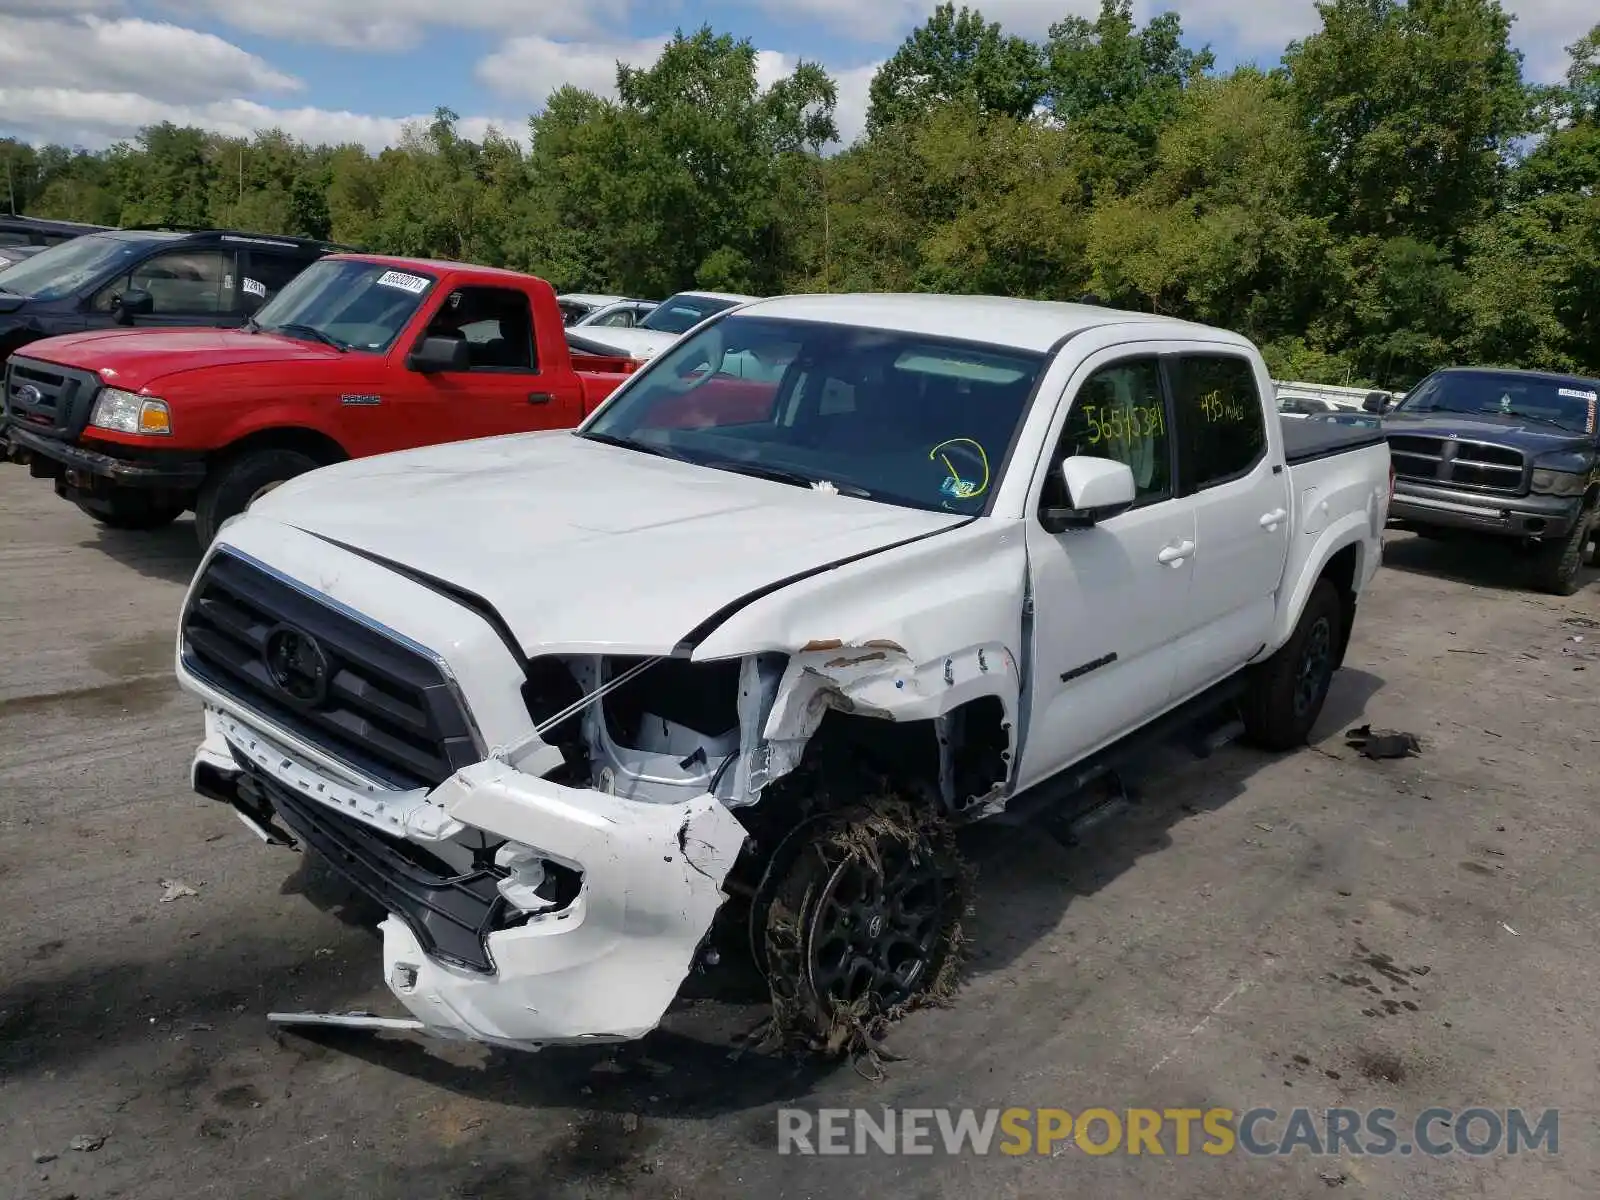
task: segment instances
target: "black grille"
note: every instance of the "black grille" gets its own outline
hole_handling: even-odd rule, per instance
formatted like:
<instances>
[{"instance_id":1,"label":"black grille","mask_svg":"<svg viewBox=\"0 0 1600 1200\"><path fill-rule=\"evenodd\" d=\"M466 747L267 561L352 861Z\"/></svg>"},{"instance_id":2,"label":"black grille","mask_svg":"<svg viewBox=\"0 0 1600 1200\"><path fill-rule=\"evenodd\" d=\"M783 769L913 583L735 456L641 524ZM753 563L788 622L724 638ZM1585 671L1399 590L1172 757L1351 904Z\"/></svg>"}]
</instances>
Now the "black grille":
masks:
<instances>
[{"instance_id":1,"label":"black grille","mask_svg":"<svg viewBox=\"0 0 1600 1200\"><path fill-rule=\"evenodd\" d=\"M1518 494L1525 490L1525 459L1523 453L1512 448L1468 440L1428 436L1396 434L1389 437L1391 457L1397 477L1479 490Z\"/></svg>"},{"instance_id":2,"label":"black grille","mask_svg":"<svg viewBox=\"0 0 1600 1200\"><path fill-rule=\"evenodd\" d=\"M70 438L78 436L87 424L100 384L94 373L13 355L6 369L5 382L6 407L10 416L28 428L54 436Z\"/></svg>"},{"instance_id":3,"label":"black grille","mask_svg":"<svg viewBox=\"0 0 1600 1200\"><path fill-rule=\"evenodd\" d=\"M409 927L426 953L479 973L492 973L495 968L487 949L487 935L503 924L507 906L496 889L500 872L484 866L459 873L418 845L382 834L330 806L301 796L266 777L242 759L236 759L295 836L321 854L345 878Z\"/></svg>"},{"instance_id":4,"label":"black grille","mask_svg":"<svg viewBox=\"0 0 1600 1200\"><path fill-rule=\"evenodd\" d=\"M482 758L472 737L469 717L437 661L291 585L225 549L207 567L182 618L183 658L187 670L237 701L373 779L400 789L437 786L459 768ZM314 639L327 663L325 695L315 703L299 702L274 682L266 660L268 640L284 626Z\"/></svg>"}]
</instances>

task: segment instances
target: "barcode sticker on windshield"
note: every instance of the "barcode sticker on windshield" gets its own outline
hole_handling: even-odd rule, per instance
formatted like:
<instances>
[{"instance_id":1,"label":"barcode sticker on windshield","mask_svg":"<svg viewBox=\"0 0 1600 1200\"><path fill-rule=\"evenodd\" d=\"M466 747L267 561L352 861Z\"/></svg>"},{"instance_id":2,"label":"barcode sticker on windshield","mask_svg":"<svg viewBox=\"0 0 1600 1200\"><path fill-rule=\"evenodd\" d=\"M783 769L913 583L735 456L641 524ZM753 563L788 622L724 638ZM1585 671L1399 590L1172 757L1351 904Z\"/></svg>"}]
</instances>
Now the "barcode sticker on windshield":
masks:
<instances>
[{"instance_id":1,"label":"barcode sticker on windshield","mask_svg":"<svg viewBox=\"0 0 1600 1200\"><path fill-rule=\"evenodd\" d=\"M401 289L419 295L427 289L431 281L426 278L397 271L387 271L377 279L377 285Z\"/></svg>"},{"instance_id":2,"label":"barcode sticker on windshield","mask_svg":"<svg viewBox=\"0 0 1600 1200\"><path fill-rule=\"evenodd\" d=\"M1567 397L1585 400L1592 402L1597 401L1597 393L1593 391L1588 391L1565 388L1559 388L1559 395L1563 397Z\"/></svg>"}]
</instances>

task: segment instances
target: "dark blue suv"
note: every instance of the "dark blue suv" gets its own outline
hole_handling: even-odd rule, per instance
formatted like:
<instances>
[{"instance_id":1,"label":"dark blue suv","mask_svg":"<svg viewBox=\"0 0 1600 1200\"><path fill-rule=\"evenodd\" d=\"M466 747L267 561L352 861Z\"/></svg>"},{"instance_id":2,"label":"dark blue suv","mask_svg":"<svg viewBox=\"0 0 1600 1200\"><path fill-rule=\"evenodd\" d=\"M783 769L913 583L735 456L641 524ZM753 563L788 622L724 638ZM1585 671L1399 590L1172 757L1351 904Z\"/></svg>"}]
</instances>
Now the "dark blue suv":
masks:
<instances>
[{"instance_id":1,"label":"dark blue suv","mask_svg":"<svg viewBox=\"0 0 1600 1200\"><path fill-rule=\"evenodd\" d=\"M162 228L100 230L62 241L0 271L0 368L17 348L39 338L119 326L162 327L238 326L304 268L325 254L348 248L309 239L220 230Z\"/></svg>"}]
</instances>

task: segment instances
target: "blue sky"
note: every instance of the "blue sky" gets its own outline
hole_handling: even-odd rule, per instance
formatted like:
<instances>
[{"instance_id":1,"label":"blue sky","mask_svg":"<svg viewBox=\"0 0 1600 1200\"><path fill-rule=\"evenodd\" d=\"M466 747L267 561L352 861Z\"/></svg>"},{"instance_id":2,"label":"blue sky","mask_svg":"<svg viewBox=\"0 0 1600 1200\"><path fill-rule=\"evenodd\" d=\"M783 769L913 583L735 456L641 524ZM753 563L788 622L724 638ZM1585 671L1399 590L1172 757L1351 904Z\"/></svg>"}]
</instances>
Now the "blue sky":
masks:
<instances>
[{"instance_id":1,"label":"blue sky","mask_svg":"<svg viewBox=\"0 0 1600 1200\"><path fill-rule=\"evenodd\" d=\"M565 82L607 91L617 58L646 64L672 29L702 24L751 39L762 52L762 76L775 79L802 56L825 64L841 85L840 126L848 136L859 130L873 69L933 8L930 0L0 0L0 135L101 147L159 119L199 124L236 134L277 125L310 140L359 141L374 149L397 138L404 123L444 104L463 115L467 132L477 135L491 122L518 133L549 91ZM1275 62L1288 40L1316 28L1312 0L1138 0L1140 18L1169 7L1182 14L1191 42L1209 42L1224 67L1240 61ZM1562 50L1600 16L1593 0L1504 0L1518 19L1514 34L1534 77L1554 79L1564 65ZM1051 22L1068 13L1093 15L1099 0L989 0L981 9L1012 31L1041 38Z\"/></svg>"}]
</instances>

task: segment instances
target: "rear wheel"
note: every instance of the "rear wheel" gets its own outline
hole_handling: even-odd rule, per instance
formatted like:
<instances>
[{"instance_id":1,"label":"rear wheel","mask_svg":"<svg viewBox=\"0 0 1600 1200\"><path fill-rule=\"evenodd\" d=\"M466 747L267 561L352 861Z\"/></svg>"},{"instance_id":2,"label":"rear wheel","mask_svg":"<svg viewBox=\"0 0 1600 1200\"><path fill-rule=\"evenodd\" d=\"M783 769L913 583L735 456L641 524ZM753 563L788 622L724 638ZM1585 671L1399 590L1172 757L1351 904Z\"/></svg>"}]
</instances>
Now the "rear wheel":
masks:
<instances>
[{"instance_id":1,"label":"rear wheel","mask_svg":"<svg viewBox=\"0 0 1600 1200\"><path fill-rule=\"evenodd\" d=\"M1316 585L1288 642L1256 670L1240 707L1248 738L1263 749L1280 751L1304 745L1322 710L1335 668L1342 617L1342 604L1337 588L1324 579Z\"/></svg>"},{"instance_id":2,"label":"rear wheel","mask_svg":"<svg viewBox=\"0 0 1600 1200\"><path fill-rule=\"evenodd\" d=\"M102 525L112 529L145 531L165 527L177 519L185 510L185 503L134 489L122 489L107 495L74 497L74 501L80 509Z\"/></svg>"},{"instance_id":3,"label":"rear wheel","mask_svg":"<svg viewBox=\"0 0 1600 1200\"><path fill-rule=\"evenodd\" d=\"M196 534L202 549L209 547L222 523L245 510L251 502L283 483L320 465L316 460L300 452L284 449L263 449L246 452L221 464L212 471L200 491L196 509Z\"/></svg>"}]
</instances>

